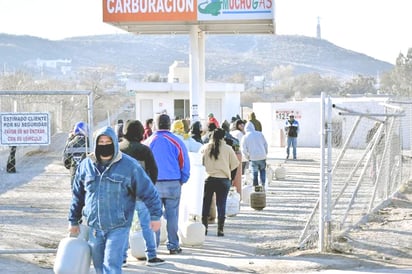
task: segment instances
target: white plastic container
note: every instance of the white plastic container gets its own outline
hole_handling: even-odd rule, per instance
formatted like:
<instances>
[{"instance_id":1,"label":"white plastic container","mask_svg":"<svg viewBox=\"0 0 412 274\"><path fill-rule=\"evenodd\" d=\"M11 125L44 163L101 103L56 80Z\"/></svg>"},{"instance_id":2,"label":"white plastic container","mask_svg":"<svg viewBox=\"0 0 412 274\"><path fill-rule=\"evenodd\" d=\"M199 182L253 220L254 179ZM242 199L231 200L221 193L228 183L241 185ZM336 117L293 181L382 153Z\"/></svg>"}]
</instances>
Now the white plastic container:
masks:
<instances>
[{"instance_id":1,"label":"white plastic container","mask_svg":"<svg viewBox=\"0 0 412 274\"><path fill-rule=\"evenodd\" d=\"M61 240L58 246L56 257L53 269L54 273L59 274L88 274L90 270L91 256L91 252L90 247L87 242L88 236L88 227L84 225L80 225L80 234L76 237L67 237Z\"/></svg>"},{"instance_id":2,"label":"white plastic container","mask_svg":"<svg viewBox=\"0 0 412 274\"><path fill-rule=\"evenodd\" d=\"M226 215L227 217L231 217L235 216L239 213L240 209L240 195L237 191L236 187L232 186L229 191L226 203Z\"/></svg>"}]
</instances>

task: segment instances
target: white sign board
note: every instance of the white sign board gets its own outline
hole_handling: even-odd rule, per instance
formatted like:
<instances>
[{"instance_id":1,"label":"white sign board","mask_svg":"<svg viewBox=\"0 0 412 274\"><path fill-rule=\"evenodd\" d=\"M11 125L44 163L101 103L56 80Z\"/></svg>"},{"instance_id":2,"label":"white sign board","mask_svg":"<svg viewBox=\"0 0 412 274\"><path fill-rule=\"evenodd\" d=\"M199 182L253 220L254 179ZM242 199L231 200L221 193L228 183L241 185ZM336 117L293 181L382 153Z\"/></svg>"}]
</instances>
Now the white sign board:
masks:
<instances>
[{"instance_id":1,"label":"white sign board","mask_svg":"<svg viewBox=\"0 0 412 274\"><path fill-rule=\"evenodd\" d=\"M50 124L49 113L27 113L17 112L15 113L0 113L0 119L1 123L0 127L1 135L1 145L16 146L46 145L50 145Z\"/></svg>"},{"instance_id":2,"label":"white sign board","mask_svg":"<svg viewBox=\"0 0 412 274\"><path fill-rule=\"evenodd\" d=\"M290 117L288 116L293 114L296 120L298 120L302 118L301 112L297 110L288 109L286 110L276 110L275 115L275 119L278 120L286 120Z\"/></svg>"}]
</instances>

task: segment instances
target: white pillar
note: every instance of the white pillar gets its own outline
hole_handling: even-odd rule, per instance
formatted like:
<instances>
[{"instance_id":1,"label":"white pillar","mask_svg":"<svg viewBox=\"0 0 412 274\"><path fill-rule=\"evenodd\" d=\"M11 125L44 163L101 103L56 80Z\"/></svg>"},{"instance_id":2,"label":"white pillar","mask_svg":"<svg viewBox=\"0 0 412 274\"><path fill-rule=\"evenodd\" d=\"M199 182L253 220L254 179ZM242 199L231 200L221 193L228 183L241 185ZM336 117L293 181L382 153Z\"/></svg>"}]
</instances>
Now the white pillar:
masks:
<instances>
[{"instance_id":1,"label":"white pillar","mask_svg":"<svg viewBox=\"0 0 412 274\"><path fill-rule=\"evenodd\" d=\"M199 33L198 41L199 51L199 83L199 104L198 108L199 118L202 120L206 120L207 116L206 110L206 106L205 85L205 73L206 75L205 68L205 34L203 31Z\"/></svg>"},{"instance_id":2,"label":"white pillar","mask_svg":"<svg viewBox=\"0 0 412 274\"><path fill-rule=\"evenodd\" d=\"M198 121L199 119L200 92L200 64L199 59L200 61L199 46L199 35L201 36L200 30L199 30L198 26L192 26L190 32L190 50L189 59L190 73L189 77L190 87L190 105L191 103L190 112L190 117L191 121Z\"/></svg>"}]
</instances>

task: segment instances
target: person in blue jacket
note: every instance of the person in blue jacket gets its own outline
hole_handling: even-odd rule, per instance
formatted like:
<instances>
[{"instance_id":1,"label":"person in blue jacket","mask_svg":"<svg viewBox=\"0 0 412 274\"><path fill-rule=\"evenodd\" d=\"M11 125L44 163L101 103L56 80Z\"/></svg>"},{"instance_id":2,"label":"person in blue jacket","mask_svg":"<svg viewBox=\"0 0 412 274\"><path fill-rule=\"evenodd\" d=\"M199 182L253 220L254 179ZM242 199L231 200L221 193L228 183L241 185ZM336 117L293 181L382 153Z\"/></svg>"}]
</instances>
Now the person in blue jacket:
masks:
<instances>
[{"instance_id":1,"label":"person in blue jacket","mask_svg":"<svg viewBox=\"0 0 412 274\"><path fill-rule=\"evenodd\" d=\"M97 274L113 274L122 273L122 268L124 249L127 243L135 208L137 198L143 201L149 210L151 218L151 228L155 231L159 230L161 225L160 220L162 213L162 206L158 193L151 180L138 162L131 157L119 151L119 146L116 132L110 127L104 127L95 133L95 148L94 153L90 153L79 165L74 179L71 204L69 212L69 233L74 236L80 232L79 225L83 218L89 229L89 242L93 264Z\"/></svg>"},{"instance_id":2,"label":"person in blue jacket","mask_svg":"<svg viewBox=\"0 0 412 274\"><path fill-rule=\"evenodd\" d=\"M188 151L182 140L170 131L171 125L170 117L166 114L162 114L156 117L155 122L157 130L145 142L151 149L158 167L158 177L155 185L157 189L164 208L164 217L167 222L167 228L168 239L166 243L167 248L170 254L180 254L182 250L179 243L178 230L179 208L181 193L181 186L188 181L190 174L190 163ZM157 245L160 241L160 230L156 234Z\"/></svg>"}]
</instances>

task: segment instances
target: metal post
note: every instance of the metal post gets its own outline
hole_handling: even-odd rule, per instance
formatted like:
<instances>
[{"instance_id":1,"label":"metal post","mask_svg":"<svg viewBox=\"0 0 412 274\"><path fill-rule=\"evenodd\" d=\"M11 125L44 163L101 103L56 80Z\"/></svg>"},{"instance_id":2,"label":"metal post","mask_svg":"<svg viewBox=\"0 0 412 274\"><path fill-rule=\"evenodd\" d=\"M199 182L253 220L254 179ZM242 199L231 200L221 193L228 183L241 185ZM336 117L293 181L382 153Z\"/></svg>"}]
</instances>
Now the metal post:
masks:
<instances>
[{"instance_id":1,"label":"metal post","mask_svg":"<svg viewBox=\"0 0 412 274\"><path fill-rule=\"evenodd\" d=\"M93 106L93 101L94 93L92 90L88 95L88 116L89 134L90 151L94 151L94 143L92 139L93 139L94 126L93 111L94 111Z\"/></svg>"},{"instance_id":2,"label":"metal post","mask_svg":"<svg viewBox=\"0 0 412 274\"><path fill-rule=\"evenodd\" d=\"M326 220L325 220L327 227L327 237L326 241L328 250L330 249L332 237L331 232L332 231L331 224L331 216L332 194L332 104L330 96L328 96L327 113L328 111L327 120L327 138L328 142L327 155L327 197Z\"/></svg>"},{"instance_id":3,"label":"metal post","mask_svg":"<svg viewBox=\"0 0 412 274\"><path fill-rule=\"evenodd\" d=\"M325 170L325 95L322 91L321 96L321 112L320 123L322 131L320 137L320 148L321 153L320 164L320 172L319 193L319 230L318 235L319 233L318 247L320 252L324 252L324 200Z\"/></svg>"}]
</instances>

